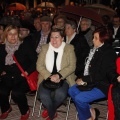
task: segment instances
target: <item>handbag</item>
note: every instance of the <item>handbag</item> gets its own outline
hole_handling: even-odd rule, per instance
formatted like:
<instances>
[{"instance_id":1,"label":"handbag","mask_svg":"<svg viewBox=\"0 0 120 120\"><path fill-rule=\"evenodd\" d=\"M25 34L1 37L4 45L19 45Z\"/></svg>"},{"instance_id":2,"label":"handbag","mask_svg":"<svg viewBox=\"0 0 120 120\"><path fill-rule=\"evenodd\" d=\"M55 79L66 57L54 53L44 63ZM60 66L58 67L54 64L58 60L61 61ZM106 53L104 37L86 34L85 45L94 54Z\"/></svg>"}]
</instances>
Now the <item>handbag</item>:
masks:
<instances>
[{"instance_id":1,"label":"handbag","mask_svg":"<svg viewBox=\"0 0 120 120\"><path fill-rule=\"evenodd\" d=\"M16 63L16 64L26 79L31 91L36 91L37 89L38 73L37 71L32 72L28 77L25 72L21 66L18 62L15 56L13 54L13 58Z\"/></svg>"},{"instance_id":2,"label":"handbag","mask_svg":"<svg viewBox=\"0 0 120 120\"><path fill-rule=\"evenodd\" d=\"M81 85L75 86L81 91L89 91L93 89L96 85L94 82L89 82L85 85Z\"/></svg>"},{"instance_id":3,"label":"handbag","mask_svg":"<svg viewBox=\"0 0 120 120\"><path fill-rule=\"evenodd\" d=\"M51 78L47 78L47 79L43 81L43 87L49 89L50 90L54 90L61 87L63 84L63 80L59 80L61 81L58 83L53 82L49 79Z\"/></svg>"}]
</instances>

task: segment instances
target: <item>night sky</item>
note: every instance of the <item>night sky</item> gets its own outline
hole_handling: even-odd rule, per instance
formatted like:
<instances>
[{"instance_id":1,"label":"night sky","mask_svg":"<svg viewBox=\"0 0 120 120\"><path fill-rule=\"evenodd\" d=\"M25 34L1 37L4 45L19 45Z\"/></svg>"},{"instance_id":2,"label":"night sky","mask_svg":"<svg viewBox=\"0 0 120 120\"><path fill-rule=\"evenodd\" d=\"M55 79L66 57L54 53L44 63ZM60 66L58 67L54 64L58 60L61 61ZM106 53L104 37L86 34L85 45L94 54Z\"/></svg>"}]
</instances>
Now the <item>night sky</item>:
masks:
<instances>
[{"instance_id":1,"label":"night sky","mask_svg":"<svg viewBox=\"0 0 120 120\"><path fill-rule=\"evenodd\" d=\"M44 1L48 2L46 1L52 2L57 6L62 4L66 1L64 0L43 0L41 1L46 2ZM17 2L21 3L25 5L25 0L3 0L6 2L4 3L11 4L9 3ZM33 7L33 1L35 0L29 0L29 3L30 7ZM38 0L37 0L37 4L41 4L40 3L41 0Z\"/></svg>"}]
</instances>

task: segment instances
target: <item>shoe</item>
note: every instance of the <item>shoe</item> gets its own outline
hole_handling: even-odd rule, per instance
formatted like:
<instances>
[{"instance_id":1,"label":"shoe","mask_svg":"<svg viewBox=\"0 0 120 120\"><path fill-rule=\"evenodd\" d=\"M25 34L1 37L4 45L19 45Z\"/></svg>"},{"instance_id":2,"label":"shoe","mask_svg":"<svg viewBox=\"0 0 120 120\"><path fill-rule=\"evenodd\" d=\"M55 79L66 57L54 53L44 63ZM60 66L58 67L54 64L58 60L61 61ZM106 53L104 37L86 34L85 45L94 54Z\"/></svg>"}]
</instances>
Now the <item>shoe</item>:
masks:
<instances>
[{"instance_id":1,"label":"shoe","mask_svg":"<svg viewBox=\"0 0 120 120\"><path fill-rule=\"evenodd\" d=\"M25 115L22 115L20 120L27 120L29 118L30 110L30 108Z\"/></svg>"},{"instance_id":2,"label":"shoe","mask_svg":"<svg viewBox=\"0 0 120 120\"><path fill-rule=\"evenodd\" d=\"M41 116L44 118L48 117L48 111L46 109L42 112Z\"/></svg>"},{"instance_id":3,"label":"shoe","mask_svg":"<svg viewBox=\"0 0 120 120\"><path fill-rule=\"evenodd\" d=\"M54 118L58 117L57 116L57 113L55 113ZM45 120L51 120L49 117Z\"/></svg>"},{"instance_id":4,"label":"shoe","mask_svg":"<svg viewBox=\"0 0 120 120\"><path fill-rule=\"evenodd\" d=\"M100 116L100 111L96 108L94 108L95 112L95 117L96 115L95 120L98 120L99 114Z\"/></svg>"},{"instance_id":5,"label":"shoe","mask_svg":"<svg viewBox=\"0 0 120 120\"><path fill-rule=\"evenodd\" d=\"M8 110L0 115L0 119L4 119L7 118L8 115L12 110L11 106Z\"/></svg>"}]
</instances>

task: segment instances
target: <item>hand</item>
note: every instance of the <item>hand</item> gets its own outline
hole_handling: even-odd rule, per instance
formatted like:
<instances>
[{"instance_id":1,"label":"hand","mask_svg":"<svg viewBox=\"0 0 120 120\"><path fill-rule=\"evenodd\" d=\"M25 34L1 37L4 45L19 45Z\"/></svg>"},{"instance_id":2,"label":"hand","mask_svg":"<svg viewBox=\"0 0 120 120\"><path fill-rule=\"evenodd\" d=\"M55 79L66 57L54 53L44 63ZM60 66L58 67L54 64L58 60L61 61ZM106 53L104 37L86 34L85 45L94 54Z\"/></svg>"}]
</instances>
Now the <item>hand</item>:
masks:
<instances>
[{"instance_id":1,"label":"hand","mask_svg":"<svg viewBox=\"0 0 120 120\"><path fill-rule=\"evenodd\" d=\"M1 74L1 76L5 75L6 73L4 70Z\"/></svg>"},{"instance_id":2,"label":"hand","mask_svg":"<svg viewBox=\"0 0 120 120\"><path fill-rule=\"evenodd\" d=\"M58 74L55 74L49 77L52 79L50 80L56 83L59 83L61 79L60 79Z\"/></svg>"},{"instance_id":3,"label":"hand","mask_svg":"<svg viewBox=\"0 0 120 120\"><path fill-rule=\"evenodd\" d=\"M28 72L25 71L25 74L28 75ZM22 73L21 76L25 77Z\"/></svg>"},{"instance_id":4,"label":"hand","mask_svg":"<svg viewBox=\"0 0 120 120\"><path fill-rule=\"evenodd\" d=\"M120 81L120 77L119 75L117 79L118 81L119 83Z\"/></svg>"},{"instance_id":5,"label":"hand","mask_svg":"<svg viewBox=\"0 0 120 120\"><path fill-rule=\"evenodd\" d=\"M84 81L80 78L79 77L76 81L76 84L81 85L81 83Z\"/></svg>"}]
</instances>

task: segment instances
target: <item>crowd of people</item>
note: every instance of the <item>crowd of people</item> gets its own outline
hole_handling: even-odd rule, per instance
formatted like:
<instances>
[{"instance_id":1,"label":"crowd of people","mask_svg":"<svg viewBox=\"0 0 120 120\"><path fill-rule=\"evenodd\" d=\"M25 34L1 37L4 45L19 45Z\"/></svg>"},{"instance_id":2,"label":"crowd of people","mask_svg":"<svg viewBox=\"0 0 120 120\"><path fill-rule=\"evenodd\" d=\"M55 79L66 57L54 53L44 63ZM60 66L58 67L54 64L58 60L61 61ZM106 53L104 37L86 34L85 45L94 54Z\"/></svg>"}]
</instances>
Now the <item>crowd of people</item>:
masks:
<instances>
[{"instance_id":1,"label":"crowd of people","mask_svg":"<svg viewBox=\"0 0 120 120\"><path fill-rule=\"evenodd\" d=\"M33 71L37 70L39 72L38 81L38 97L41 101L43 103L44 109L41 116L47 120L52 120L57 117L57 109L69 95L72 99L78 112L79 120L98 120L99 110L90 106L90 103L96 100L108 97L108 91L111 84L113 85L112 92L113 102L115 109L114 116L114 120L120 120L120 106L119 102L114 102L120 100L120 73L117 73L116 69L120 66L116 66L116 61L120 56L120 51L115 51L113 47L113 42L117 40L120 44L120 17L117 15L113 16L113 21L111 22L106 14L103 18L104 25L100 27L95 27L93 28L91 19L85 18L81 19L79 30L76 21L66 18L66 16L60 14L53 19L48 16L36 17L32 23L27 20L22 20L20 26L14 25L6 25L0 24L0 106L1 112L0 119L4 119L8 117L9 113L12 111L12 107L9 102L9 95L11 94L13 101L17 104L21 114L20 120L26 120L29 118L30 110L26 96L26 93L30 91L27 81L23 74L22 74L13 58L13 54L14 55L24 70L27 75L30 75ZM48 80L48 78L51 82L56 84L62 82L61 86L53 90L44 86L44 82ZM95 85L91 89L87 90L88 89L81 90L81 86L86 87L93 84Z\"/></svg>"}]
</instances>

